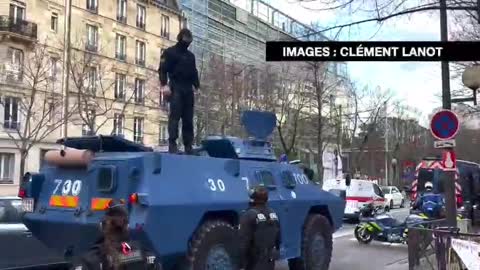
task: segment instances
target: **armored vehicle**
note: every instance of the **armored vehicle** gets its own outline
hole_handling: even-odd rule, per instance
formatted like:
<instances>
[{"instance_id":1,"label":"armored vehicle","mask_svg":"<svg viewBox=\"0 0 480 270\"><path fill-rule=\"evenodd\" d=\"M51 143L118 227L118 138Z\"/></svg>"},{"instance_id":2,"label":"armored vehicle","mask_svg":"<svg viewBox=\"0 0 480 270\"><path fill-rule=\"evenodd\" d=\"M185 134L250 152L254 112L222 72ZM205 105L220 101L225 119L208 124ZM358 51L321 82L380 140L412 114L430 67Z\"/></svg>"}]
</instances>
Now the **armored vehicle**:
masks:
<instances>
[{"instance_id":1,"label":"armored vehicle","mask_svg":"<svg viewBox=\"0 0 480 270\"><path fill-rule=\"evenodd\" d=\"M87 150L91 154L90 158L71 156L70 160L50 159L38 174L32 174L24 199L25 210L31 211L25 217L25 224L37 238L48 246L65 253L66 256L76 256L84 251L99 237L99 223L109 199L126 199L130 215L130 229L132 237L142 242L162 262L164 269L236 269L239 217L249 204L248 189L261 183L269 188L270 206L277 212L281 223L281 259L289 259L290 269L327 269L332 255L332 233L341 226L345 203L341 198L321 189L310 181L297 166L277 162L268 138L277 124L275 115L264 112L248 111L243 114L242 122L252 139L240 140L238 137L212 136L204 140L199 155L164 154L115 136L67 138L58 142L69 148L60 151L63 159L68 159L69 151Z\"/></svg>"}]
</instances>

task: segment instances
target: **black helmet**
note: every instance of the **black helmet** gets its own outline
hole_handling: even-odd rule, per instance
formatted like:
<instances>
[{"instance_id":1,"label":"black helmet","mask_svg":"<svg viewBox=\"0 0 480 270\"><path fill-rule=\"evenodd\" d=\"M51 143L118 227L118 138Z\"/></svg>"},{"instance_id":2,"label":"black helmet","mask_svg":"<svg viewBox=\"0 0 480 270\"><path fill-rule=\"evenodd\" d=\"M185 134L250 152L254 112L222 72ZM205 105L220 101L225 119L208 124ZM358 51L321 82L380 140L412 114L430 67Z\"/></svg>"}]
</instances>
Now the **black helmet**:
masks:
<instances>
[{"instance_id":1,"label":"black helmet","mask_svg":"<svg viewBox=\"0 0 480 270\"><path fill-rule=\"evenodd\" d=\"M105 213L106 216L128 216L128 212L125 206L125 202L122 200L112 199L109 203L107 209Z\"/></svg>"},{"instance_id":2,"label":"black helmet","mask_svg":"<svg viewBox=\"0 0 480 270\"><path fill-rule=\"evenodd\" d=\"M250 202L255 203L266 203L268 200L269 199L268 192L267 188L264 187L264 185L260 185L250 189L249 192Z\"/></svg>"}]
</instances>

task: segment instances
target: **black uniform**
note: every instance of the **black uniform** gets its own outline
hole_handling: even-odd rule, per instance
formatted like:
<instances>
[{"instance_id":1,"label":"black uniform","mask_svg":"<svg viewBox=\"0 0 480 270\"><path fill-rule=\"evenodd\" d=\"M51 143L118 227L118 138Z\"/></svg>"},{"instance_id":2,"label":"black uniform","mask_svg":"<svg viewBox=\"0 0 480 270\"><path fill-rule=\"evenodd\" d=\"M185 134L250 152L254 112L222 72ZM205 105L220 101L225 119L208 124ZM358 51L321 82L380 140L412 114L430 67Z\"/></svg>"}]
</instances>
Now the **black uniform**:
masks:
<instances>
[{"instance_id":1,"label":"black uniform","mask_svg":"<svg viewBox=\"0 0 480 270\"><path fill-rule=\"evenodd\" d=\"M117 246L119 266L119 270L144 270L148 269L155 270L162 270L162 268L158 262L148 262L144 251L140 249L138 245L134 242L119 242L114 246ZM76 262L75 261L73 270L113 270L111 262L112 258L106 255L102 250L101 246L103 242L103 237L85 254Z\"/></svg>"},{"instance_id":2,"label":"black uniform","mask_svg":"<svg viewBox=\"0 0 480 270\"><path fill-rule=\"evenodd\" d=\"M170 80L169 85L172 92L169 98L170 106L169 122L168 127L170 145L176 145L176 141L178 137L178 128L179 120L182 119L182 128L183 142L186 149L191 148L194 136L193 131L194 98L193 87L197 89L200 87L198 72L194 54L188 50L189 43L184 42L180 38L182 31L179 35L179 40L177 44L165 50L161 57L159 69L159 74L161 86L167 85L167 75Z\"/></svg>"},{"instance_id":3,"label":"black uniform","mask_svg":"<svg viewBox=\"0 0 480 270\"><path fill-rule=\"evenodd\" d=\"M273 210L266 207L253 207L248 209L241 218L240 225L241 248L242 262L245 270L273 270L275 266L275 260L279 259L280 240L280 228L277 215Z\"/></svg>"}]
</instances>

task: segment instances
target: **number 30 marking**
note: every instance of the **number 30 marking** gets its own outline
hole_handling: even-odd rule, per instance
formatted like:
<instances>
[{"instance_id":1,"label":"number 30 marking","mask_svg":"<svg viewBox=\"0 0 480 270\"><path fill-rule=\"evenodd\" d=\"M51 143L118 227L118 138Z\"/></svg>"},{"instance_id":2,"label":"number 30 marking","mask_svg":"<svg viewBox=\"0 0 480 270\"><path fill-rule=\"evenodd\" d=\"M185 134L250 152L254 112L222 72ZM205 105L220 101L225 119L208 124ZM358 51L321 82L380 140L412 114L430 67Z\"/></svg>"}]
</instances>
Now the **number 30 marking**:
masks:
<instances>
[{"instance_id":1,"label":"number 30 marking","mask_svg":"<svg viewBox=\"0 0 480 270\"><path fill-rule=\"evenodd\" d=\"M220 179L219 178L216 182L212 179L210 177L208 180L209 186L212 191L216 191L218 190L222 192L224 192L226 188L224 182Z\"/></svg>"}]
</instances>

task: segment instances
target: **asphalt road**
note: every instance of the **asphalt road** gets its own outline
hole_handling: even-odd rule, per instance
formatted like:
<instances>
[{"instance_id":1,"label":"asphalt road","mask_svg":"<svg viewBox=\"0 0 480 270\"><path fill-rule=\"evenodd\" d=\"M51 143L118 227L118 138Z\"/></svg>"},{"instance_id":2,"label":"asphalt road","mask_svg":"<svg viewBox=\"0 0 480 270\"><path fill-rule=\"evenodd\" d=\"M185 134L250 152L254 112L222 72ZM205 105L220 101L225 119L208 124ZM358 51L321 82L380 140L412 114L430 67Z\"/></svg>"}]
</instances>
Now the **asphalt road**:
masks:
<instances>
[{"instance_id":1,"label":"asphalt road","mask_svg":"<svg viewBox=\"0 0 480 270\"><path fill-rule=\"evenodd\" d=\"M358 243L354 236L354 230L355 224L344 223L344 226L334 234L333 244L334 248L331 264L329 270L344 270L348 269L363 270L379 269L390 270L408 270L408 254L406 245L383 243L374 241L367 245L362 245ZM408 208L402 209L394 209L389 213L400 220L405 219L409 212ZM276 268L278 270L288 270L287 262L280 262Z\"/></svg>"},{"instance_id":2,"label":"asphalt road","mask_svg":"<svg viewBox=\"0 0 480 270\"><path fill-rule=\"evenodd\" d=\"M334 247L332 260L330 270L343 270L347 269L366 270L376 269L395 270L408 270L408 265L406 261L407 255L407 248L405 245L374 242L367 245L360 245L354 237L353 231L356 224L353 224L345 222L343 227L334 234ZM59 256L48 250L44 245L34 238L19 234L0 234L0 265L0 269L16 266L21 262L23 267L34 263L47 264L59 261ZM396 218L403 220L408 214L408 208L402 209L395 209L390 212ZM279 262L277 265L277 270L288 270L286 262ZM9 243L15 243L13 246Z\"/></svg>"}]
</instances>

